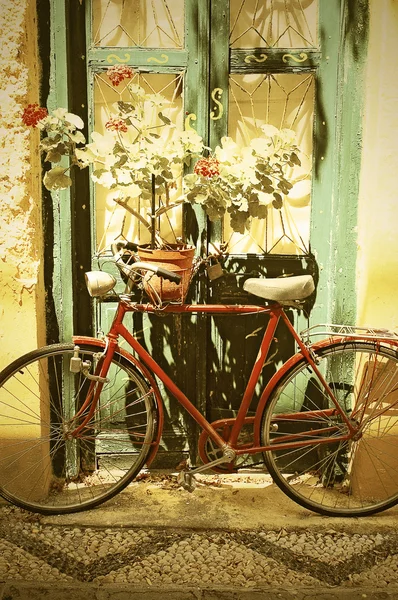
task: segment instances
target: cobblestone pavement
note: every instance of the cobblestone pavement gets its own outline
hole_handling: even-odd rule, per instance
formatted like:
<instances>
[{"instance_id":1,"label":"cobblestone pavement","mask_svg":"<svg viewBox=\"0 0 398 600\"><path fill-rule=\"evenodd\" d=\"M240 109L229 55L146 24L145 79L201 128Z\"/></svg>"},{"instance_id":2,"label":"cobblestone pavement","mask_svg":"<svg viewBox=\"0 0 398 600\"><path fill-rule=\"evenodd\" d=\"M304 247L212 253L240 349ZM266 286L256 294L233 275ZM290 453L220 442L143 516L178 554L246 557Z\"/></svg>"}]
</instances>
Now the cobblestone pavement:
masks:
<instances>
[{"instance_id":1,"label":"cobblestone pavement","mask_svg":"<svg viewBox=\"0 0 398 600\"><path fill-rule=\"evenodd\" d=\"M3 600L47 598L54 600L71 597L75 600L94 598L101 600L154 599L167 597L174 600L201 599L293 599L318 598L322 600L372 598L379 599L398 598L398 533L394 527L367 526L344 528L335 525L332 518L323 523L323 527L290 527L288 519L284 527L270 525L266 528L246 529L193 529L179 526L155 527L101 526L101 522L90 526L77 523L61 524L3 504L0 508L0 582L4 582L0 595Z\"/></svg>"}]
</instances>

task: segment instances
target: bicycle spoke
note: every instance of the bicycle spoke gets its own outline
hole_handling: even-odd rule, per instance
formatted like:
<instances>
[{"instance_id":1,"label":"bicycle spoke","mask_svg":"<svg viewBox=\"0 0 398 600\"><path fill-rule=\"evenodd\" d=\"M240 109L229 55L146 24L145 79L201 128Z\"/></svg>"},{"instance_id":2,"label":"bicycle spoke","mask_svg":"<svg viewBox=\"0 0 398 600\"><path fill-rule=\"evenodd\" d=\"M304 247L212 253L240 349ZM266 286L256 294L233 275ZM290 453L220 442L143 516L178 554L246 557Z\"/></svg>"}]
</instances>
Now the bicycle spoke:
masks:
<instances>
[{"instance_id":1,"label":"bicycle spoke","mask_svg":"<svg viewBox=\"0 0 398 600\"><path fill-rule=\"evenodd\" d=\"M325 416L322 412L331 407L331 401L316 374L304 360L285 375L278 388L271 396L263 417L263 443L273 448L263 456L275 481L286 493L303 506L324 514L352 516L377 512L398 503L398 362L394 353L372 342L346 342L326 347L319 352L318 367L333 393L345 417L336 410ZM345 421L351 419L357 438L349 439L350 432ZM290 442L297 444L294 448L278 449L278 444L286 444Z\"/></svg>"},{"instance_id":2,"label":"bicycle spoke","mask_svg":"<svg viewBox=\"0 0 398 600\"><path fill-rule=\"evenodd\" d=\"M0 492L7 499L29 510L50 514L83 510L106 500L122 489L141 470L152 443L155 428L153 392L132 364L117 354L109 369L108 382L100 388L90 382L82 372L72 374L69 369L70 358L74 355L74 345L55 345L29 354L25 364L21 358L0 385L0 415L2 428L10 437L0 456ZM82 345L79 350L82 361L90 360L95 370L97 348ZM97 405L92 407L87 402L87 392L91 390L89 400L93 402L95 389L100 392ZM78 427L91 410L93 415L80 431ZM83 404L88 404L83 414L76 413Z\"/></svg>"}]
</instances>

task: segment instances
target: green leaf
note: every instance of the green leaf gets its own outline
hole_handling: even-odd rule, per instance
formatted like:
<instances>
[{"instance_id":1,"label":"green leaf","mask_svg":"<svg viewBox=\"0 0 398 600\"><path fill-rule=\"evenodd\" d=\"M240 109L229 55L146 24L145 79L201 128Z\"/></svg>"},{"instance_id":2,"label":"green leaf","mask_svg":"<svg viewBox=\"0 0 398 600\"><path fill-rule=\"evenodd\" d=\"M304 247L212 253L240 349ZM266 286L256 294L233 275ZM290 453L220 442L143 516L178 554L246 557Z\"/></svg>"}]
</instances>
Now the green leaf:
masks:
<instances>
[{"instance_id":1,"label":"green leaf","mask_svg":"<svg viewBox=\"0 0 398 600\"><path fill-rule=\"evenodd\" d=\"M169 125L172 123L170 119L164 115L162 115L164 114L160 112L159 111L158 116L164 124Z\"/></svg>"},{"instance_id":2,"label":"green leaf","mask_svg":"<svg viewBox=\"0 0 398 600\"><path fill-rule=\"evenodd\" d=\"M114 146L113 149L113 155L121 153L125 154L126 151L125 150L123 146L117 141Z\"/></svg>"},{"instance_id":3,"label":"green leaf","mask_svg":"<svg viewBox=\"0 0 398 600\"><path fill-rule=\"evenodd\" d=\"M273 207L276 209L281 209L283 205L283 200L282 196L279 194L280 193L274 192L273 196L274 194L275 199L272 203Z\"/></svg>"},{"instance_id":4,"label":"green leaf","mask_svg":"<svg viewBox=\"0 0 398 600\"><path fill-rule=\"evenodd\" d=\"M271 169L269 164L258 162L256 165L256 170L263 174L268 173L269 173Z\"/></svg>"},{"instance_id":5,"label":"green leaf","mask_svg":"<svg viewBox=\"0 0 398 600\"><path fill-rule=\"evenodd\" d=\"M128 156L125 154L124 154L119 157L119 158L115 163L113 166L115 167L113 168L119 168L123 166L128 160Z\"/></svg>"},{"instance_id":6,"label":"green leaf","mask_svg":"<svg viewBox=\"0 0 398 600\"><path fill-rule=\"evenodd\" d=\"M48 150L53 148L57 146L62 139L62 135L61 134L57 134L52 137L47 137L42 139L40 143L41 148L45 150Z\"/></svg>"},{"instance_id":7,"label":"green leaf","mask_svg":"<svg viewBox=\"0 0 398 600\"><path fill-rule=\"evenodd\" d=\"M250 217L249 212L235 211L231 212L229 209L230 215L230 224L232 229L236 232L243 234L245 233L245 229L248 228L248 221Z\"/></svg>"},{"instance_id":8,"label":"green leaf","mask_svg":"<svg viewBox=\"0 0 398 600\"><path fill-rule=\"evenodd\" d=\"M133 104L129 102L118 101L117 103L118 109L119 109L121 113L127 114L132 112L134 109L135 108Z\"/></svg>"},{"instance_id":9,"label":"green leaf","mask_svg":"<svg viewBox=\"0 0 398 600\"><path fill-rule=\"evenodd\" d=\"M290 159L293 164L299 166L301 166L301 162L299 158L295 152L292 152L290 156Z\"/></svg>"},{"instance_id":10,"label":"green leaf","mask_svg":"<svg viewBox=\"0 0 398 600\"><path fill-rule=\"evenodd\" d=\"M66 189L71 186L72 182L71 178L65 174L66 169L62 167L56 167L46 172L46 173L43 179L43 182L46 188L51 191L54 191Z\"/></svg>"},{"instance_id":11,"label":"green leaf","mask_svg":"<svg viewBox=\"0 0 398 600\"><path fill-rule=\"evenodd\" d=\"M293 186L291 183L286 180L282 180L278 182L277 187L281 190L283 194L287 195L292 188Z\"/></svg>"},{"instance_id":12,"label":"green leaf","mask_svg":"<svg viewBox=\"0 0 398 600\"><path fill-rule=\"evenodd\" d=\"M60 161L62 158L62 154L55 149L51 149L46 155L45 160L49 162L56 163L60 162Z\"/></svg>"},{"instance_id":13,"label":"green leaf","mask_svg":"<svg viewBox=\"0 0 398 600\"><path fill-rule=\"evenodd\" d=\"M93 176L97 178L102 177L100 176L104 173L108 171L105 169L100 168L93 171Z\"/></svg>"},{"instance_id":14,"label":"green leaf","mask_svg":"<svg viewBox=\"0 0 398 600\"><path fill-rule=\"evenodd\" d=\"M249 202L249 212L250 216L256 218L265 219L267 216L267 206L263 205L253 202Z\"/></svg>"}]
</instances>

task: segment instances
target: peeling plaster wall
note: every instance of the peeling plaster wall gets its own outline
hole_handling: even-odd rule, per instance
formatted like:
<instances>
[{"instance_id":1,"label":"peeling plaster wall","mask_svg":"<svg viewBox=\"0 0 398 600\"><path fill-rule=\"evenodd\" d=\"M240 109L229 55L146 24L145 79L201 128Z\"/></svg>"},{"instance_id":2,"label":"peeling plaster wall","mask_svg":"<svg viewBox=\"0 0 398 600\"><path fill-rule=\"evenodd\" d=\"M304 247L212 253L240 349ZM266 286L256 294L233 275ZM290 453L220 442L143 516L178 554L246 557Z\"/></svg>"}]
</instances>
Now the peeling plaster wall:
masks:
<instances>
[{"instance_id":1,"label":"peeling plaster wall","mask_svg":"<svg viewBox=\"0 0 398 600\"><path fill-rule=\"evenodd\" d=\"M42 235L40 207L41 200L40 165L37 149L39 140L38 133L27 129L21 122L21 115L25 105L38 100L38 66L36 8L34 0L0 0L0 36L1 42L0 65L0 269L1 284L0 293L0 368L4 367L13 358L44 343L44 294L41 271Z\"/></svg>"},{"instance_id":2,"label":"peeling plaster wall","mask_svg":"<svg viewBox=\"0 0 398 600\"><path fill-rule=\"evenodd\" d=\"M398 196L397 173L398 141L398 55L396 49L398 34L398 0L370 0L370 32L366 80L362 165L359 201L358 230L358 271L357 275L358 303L358 323L362 325L374 325L398 330Z\"/></svg>"}]
</instances>

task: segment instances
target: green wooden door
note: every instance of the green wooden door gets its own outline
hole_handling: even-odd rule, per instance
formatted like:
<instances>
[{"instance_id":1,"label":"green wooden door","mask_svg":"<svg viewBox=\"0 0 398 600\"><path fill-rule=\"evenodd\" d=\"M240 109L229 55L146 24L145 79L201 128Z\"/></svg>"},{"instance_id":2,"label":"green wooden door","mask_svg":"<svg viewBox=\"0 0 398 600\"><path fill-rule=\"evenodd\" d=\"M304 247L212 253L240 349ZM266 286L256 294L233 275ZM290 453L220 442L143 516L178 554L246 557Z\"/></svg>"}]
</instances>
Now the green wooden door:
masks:
<instances>
[{"instance_id":1,"label":"green wooden door","mask_svg":"<svg viewBox=\"0 0 398 600\"><path fill-rule=\"evenodd\" d=\"M317 320L333 320L336 297L354 286L347 278L336 289L330 284L340 265L330 245L335 232L332 226L346 201L338 195L343 169L336 170L336 154L340 149L339 141L342 98L350 98L350 90L340 86L350 60L344 42L347 35L347 16L352 15L351 5L343 0L310 0L287 3L281 0L156 0L113 3L107 0L92 0L84 5L71 0L66 3L66 29L59 27L63 2L53 0L54 46L63 61L65 56L58 50L65 34L66 68L69 72L69 106L75 112L83 114L87 103L90 128L99 128L110 105L123 95L110 87L106 72L110 64L132 65L138 82L149 90L167 92L175 104L175 117L180 126L194 127L213 148L228 134L245 145L264 123L295 129L304 152L302 178L291 200L284 202L283 208L271 210L268 219L254 222L251 231L244 236L231 232L228 223L209 223L199 208L186 208L174 217L173 228L204 253L223 242L229 242L229 257L224 266L227 275L213 283L201 276L191 288L191 300L240 302L248 300L241 290L246 277L254 275L274 276L312 272L318 283L315 304L308 307ZM228 416L236 411L244 382L254 360L264 325L258 318L208 319L201 317L152 319L135 316L131 323L141 339L210 419ZM65 253L72 251L75 279L74 306L84 307L80 298L86 298L82 276L91 254L95 256L92 266L112 269L108 250L110 242L119 235L138 240L141 231L100 191L90 184L90 201L85 190L89 179L77 174L71 205L55 200L61 216L57 233ZM166 428L162 446L173 465L189 448L194 459L196 428L186 422L173 402L166 401ZM282 332L278 332L273 359L264 372L264 380L274 371L279 362L295 351ZM60 322L72 311L76 332L87 327L87 310L73 310L73 303L61 303ZM106 329L113 312L113 303L105 303L95 309L95 329ZM365 0L357 1L357 16L366 12ZM70 279L59 277L60 298ZM358 82L359 68L351 74L351 90ZM61 223L73 223L72 247L69 232ZM352 248L353 237L346 236L345 248ZM64 85L64 71L54 73ZM350 211L350 224L355 225L355 211ZM354 121L351 148L357 138ZM58 104L59 87L52 101ZM79 77L85 67L86 82ZM355 251L348 258L355 265ZM357 46L356 66L360 65ZM339 232L345 225L339 221Z\"/></svg>"},{"instance_id":2,"label":"green wooden door","mask_svg":"<svg viewBox=\"0 0 398 600\"><path fill-rule=\"evenodd\" d=\"M128 65L134 69L133 81L150 93L160 93L170 101L170 109L166 115L181 128L194 127L208 143L208 101L210 2L176 1L135 2L114 4L97 0L92 0L87 15L89 108L92 127L99 130L107 118L113 102L127 98L122 85L116 89L111 85L106 71L110 65ZM128 322L143 344L195 402L197 383L198 346L191 342L198 334L198 321L195 316L186 318L154 318L135 314ZM147 233L121 206L115 205L103 188L92 186L92 235L95 257L93 265L112 270L109 251L110 243L120 237L140 243L148 242ZM189 445L196 437L195 428L191 422L186 420L174 402L169 399L164 390L166 419L161 451L160 464L174 466L189 452ZM168 219L162 220L162 236L172 242L179 236L196 245L199 254L207 252L207 221L200 211L176 208ZM115 305L111 302L102 304L96 312L96 327L105 330L111 321ZM194 285L190 294L193 300L198 290ZM139 205L138 210L146 210ZM121 282L118 289L124 288Z\"/></svg>"}]
</instances>

